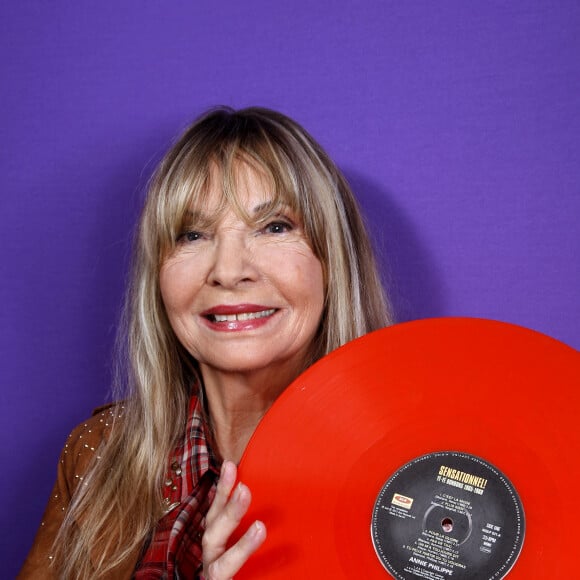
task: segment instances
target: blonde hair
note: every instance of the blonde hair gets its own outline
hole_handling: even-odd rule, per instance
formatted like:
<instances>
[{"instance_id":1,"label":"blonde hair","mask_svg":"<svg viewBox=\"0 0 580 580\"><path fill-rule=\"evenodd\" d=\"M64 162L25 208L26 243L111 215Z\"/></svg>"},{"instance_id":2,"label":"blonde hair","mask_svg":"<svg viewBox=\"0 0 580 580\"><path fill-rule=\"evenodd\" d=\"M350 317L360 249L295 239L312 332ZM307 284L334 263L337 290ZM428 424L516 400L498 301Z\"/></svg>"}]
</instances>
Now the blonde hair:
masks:
<instances>
[{"instance_id":1,"label":"blonde hair","mask_svg":"<svg viewBox=\"0 0 580 580\"><path fill-rule=\"evenodd\" d=\"M211 166L216 164L223 183L224 202L239 206L236 196L236 168L243 162L264 173L273 185L275 200L291 206L302 219L305 234L322 265L325 278L325 305L321 324L308 364L349 341L392 322L367 233L354 196L343 176L317 142L296 122L277 112L262 108L250 108L238 111L220 107L205 114L187 129L161 162L152 179L137 231L131 284L128 289L118 358L130 361L123 380L117 381L124 386L125 408L122 418L115 422L109 441L100 450L100 459L93 464L73 500L55 544L55 565L64 578L105 578L141 547L163 513L161 489L168 457L183 434L191 389L198 385L196 363L177 340L167 320L159 288L159 268L174 247L190 208L200 207L208 190Z\"/></svg>"}]
</instances>

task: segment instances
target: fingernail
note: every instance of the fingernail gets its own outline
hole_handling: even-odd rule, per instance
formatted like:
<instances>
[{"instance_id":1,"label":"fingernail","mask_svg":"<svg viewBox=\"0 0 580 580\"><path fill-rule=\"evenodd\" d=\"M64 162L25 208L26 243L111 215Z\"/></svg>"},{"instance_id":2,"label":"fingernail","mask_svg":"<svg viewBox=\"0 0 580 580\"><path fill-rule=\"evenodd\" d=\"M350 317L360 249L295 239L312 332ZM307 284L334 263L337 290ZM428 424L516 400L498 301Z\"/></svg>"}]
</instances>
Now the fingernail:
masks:
<instances>
[{"instance_id":1,"label":"fingernail","mask_svg":"<svg viewBox=\"0 0 580 580\"><path fill-rule=\"evenodd\" d=\"M259 521L255 521L250 530L252 536L255 537L259 535L265 528L263 522Z\"/></svg>"}]
</instances>

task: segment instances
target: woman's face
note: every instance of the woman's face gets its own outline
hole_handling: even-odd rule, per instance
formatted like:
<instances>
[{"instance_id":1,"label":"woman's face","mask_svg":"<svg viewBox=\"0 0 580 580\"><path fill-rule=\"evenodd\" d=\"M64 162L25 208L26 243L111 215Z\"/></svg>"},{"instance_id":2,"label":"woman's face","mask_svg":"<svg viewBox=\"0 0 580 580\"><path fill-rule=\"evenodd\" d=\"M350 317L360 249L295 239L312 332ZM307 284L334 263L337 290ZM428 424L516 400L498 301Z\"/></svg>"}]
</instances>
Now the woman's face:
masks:
<instances>
[{"instance_id":1,"label":"woman's face","mask_svg":"<svg viewBox=\"0 0 580 580\"><path fill-rule=\"evenodd\" d=\"M217 168L213 171L207 205L192 211L191 226L181 233L175 250L163 263L160 275L161 292L171 326L182 344L200 364L202 372L247 373L268 368L276 373L288 369L297 373L302 369L320 322L324 301L324 286L322 265L311 249L303 231L301 220L287 207L273 213L268 210L273 198L268 178L243 163L239 165L237 197L251 220L249 224L228 205L215 219L222 200L221 182Z\"/></svg>"}]
</instances>

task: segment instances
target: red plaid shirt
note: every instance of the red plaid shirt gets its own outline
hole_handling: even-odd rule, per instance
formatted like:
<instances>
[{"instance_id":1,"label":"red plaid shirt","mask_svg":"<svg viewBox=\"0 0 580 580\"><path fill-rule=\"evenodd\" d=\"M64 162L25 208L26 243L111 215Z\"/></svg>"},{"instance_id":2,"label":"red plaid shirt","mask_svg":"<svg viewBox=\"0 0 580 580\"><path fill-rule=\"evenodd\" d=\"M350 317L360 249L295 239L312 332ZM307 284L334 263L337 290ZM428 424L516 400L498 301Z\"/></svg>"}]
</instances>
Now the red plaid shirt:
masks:
<instances>
[{"instance_id":1,"label":"red plaid shirt","mask_svg":"<svg viewBox=\"0 0 580 580\"><path fill-rule=\"evenodd\" d=\"M135 571L134 580L150 580L186 578L190 579L197 578L201 572L202 560L201 540L205 527L205 516L215 495L215 490L219 474L219 464L208 445L207 426L203 416L201 401L196 395L191 397L188 420L183 443L175 449L170 460L164 489L169 511L159 522L146 549Z\"/></svg>"}]
</instances>

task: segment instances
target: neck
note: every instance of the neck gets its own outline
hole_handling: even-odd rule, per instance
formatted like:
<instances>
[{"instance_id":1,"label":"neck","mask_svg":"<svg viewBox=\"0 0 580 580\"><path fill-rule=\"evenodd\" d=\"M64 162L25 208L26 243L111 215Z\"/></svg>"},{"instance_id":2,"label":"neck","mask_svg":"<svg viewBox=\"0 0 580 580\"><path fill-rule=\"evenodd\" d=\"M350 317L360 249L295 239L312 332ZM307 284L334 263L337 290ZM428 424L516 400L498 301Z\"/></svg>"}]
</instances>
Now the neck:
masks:
<instances>
[{"instance_id":1,"label":"neck","mask_svg":"<svg viewBox=\"0 0 580 580\"><path fill-rule=\"evenodd\" d=\"M279 374L274 378L270 372L257 371L250 373L224 373L201 365L201 369L211 422L214 430L215 440L221 457L238 463L252 435L261 419L277 398L299 373L297 371Z\"/></svg>"}]
</instances>

